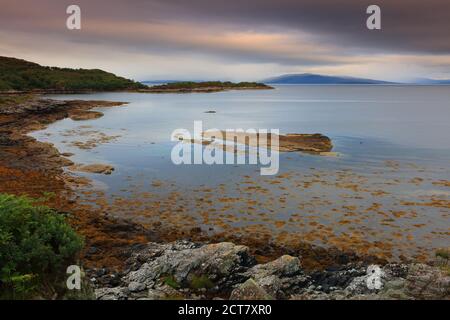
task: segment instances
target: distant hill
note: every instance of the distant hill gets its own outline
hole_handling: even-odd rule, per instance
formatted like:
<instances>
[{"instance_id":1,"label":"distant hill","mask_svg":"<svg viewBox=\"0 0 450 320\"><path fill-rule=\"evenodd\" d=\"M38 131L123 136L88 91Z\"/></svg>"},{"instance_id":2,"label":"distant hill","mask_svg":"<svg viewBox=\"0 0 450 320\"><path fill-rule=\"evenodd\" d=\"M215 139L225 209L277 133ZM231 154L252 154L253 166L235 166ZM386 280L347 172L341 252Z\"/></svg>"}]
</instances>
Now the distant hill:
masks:
<instances>
[{"instance_id":1,"label":"distant hill","mask_svg":"<svg viewBox=\"0 0 450 320\"><path fill-rule=\"evenodd\" d=\"M42 66L38 64L18 59L0 56L0 91L78 91L105 91L130 90L148 88L145 85L98 69L89 70L85 69L75 69L51 67Z\"/></svg>"},{"instance_id":2,"label":"distant hill","mask_svg":"<svg viewBox=\"0 0 450 320\"><path fill-rule=\"evenodd\" d=\"M268 84L393 84L392 82L382 81L369 79L349 77L325 76L326 75L310 74L307 73L303 74L289 74L271 78L261 81Z\"/></svg>"}]
</instances>

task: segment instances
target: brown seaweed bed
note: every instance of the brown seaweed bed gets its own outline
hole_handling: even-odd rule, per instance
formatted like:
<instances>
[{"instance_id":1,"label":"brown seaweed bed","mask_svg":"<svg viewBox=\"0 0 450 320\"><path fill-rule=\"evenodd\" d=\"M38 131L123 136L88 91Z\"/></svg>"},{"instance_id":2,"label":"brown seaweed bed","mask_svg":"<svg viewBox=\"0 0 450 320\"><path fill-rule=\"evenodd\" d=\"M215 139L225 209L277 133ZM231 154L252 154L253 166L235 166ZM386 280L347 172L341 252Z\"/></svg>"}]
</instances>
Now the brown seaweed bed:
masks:
<instances>
[{"instance_id":1,"label":"brown seaweed bed","mask_svg":"<svg viewBox=\"0 0 450 320\"><path fill-rule=\"evenodd\" d=\"M126 217L144 225L150 230L158 229L165 240L173 240L185 237L205 241L212 238L220 240L238 239L258 243L270 243L277 247L292 248L303 242L329 248L333 247L343 251L352 251L362 255L373 255L386 260L396 260L411 259L425 261L434 253L432 249L448 242L450 209L448 181L429 181L419 176L402 181L398 179L376 181L369 177L346 170L332 172L311 169L312 173L290 172L262 180L244 176L233 187L235 196L230 196L230 187L223 184L216 186L203 186L186 191L169 181L154 180L149 187L144 180L128 177L129 185L123 187L121 195L110 195L102 191L89 188L80 191L83 195L83 202L94 204L114 217ZM429 184L440 187L441 193L414 196L415 201L406 200L388 191L403 184L421 185ZM328 189L338 190L336 198L332 199L319 191ZM277 212L287 208L290 213L282 216Z\"/></svg>"}]
</instances>

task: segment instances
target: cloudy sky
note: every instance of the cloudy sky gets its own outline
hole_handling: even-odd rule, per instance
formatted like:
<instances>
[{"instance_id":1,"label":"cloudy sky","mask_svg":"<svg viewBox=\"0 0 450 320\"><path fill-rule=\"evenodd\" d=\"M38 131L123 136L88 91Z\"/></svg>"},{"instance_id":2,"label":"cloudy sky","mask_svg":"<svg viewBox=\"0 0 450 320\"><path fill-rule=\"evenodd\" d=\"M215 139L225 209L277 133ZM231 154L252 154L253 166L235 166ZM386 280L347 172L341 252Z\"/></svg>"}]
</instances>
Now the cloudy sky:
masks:
<instances>
[{"instance_id":1,"label":"cloudy sky","mask_svg":"<svg viewBox=\"0 0 450 320\"><path fill-rule=\"evenodd\" d=\"M0 0L0 55L18 57L46 65L70 67L99 68L139 80L170 79L204 79L257 80L286 73L314 73L356 76L399 81L419 77L450 78L450 1L444 0L204 0ZM380 5L382 12L382 30L367 30L366 25L366 8L371 4ZM80 5L82 13L82 30L68 30L66 26L66 8L71 4Z\"/></svg>"}]
</instances>

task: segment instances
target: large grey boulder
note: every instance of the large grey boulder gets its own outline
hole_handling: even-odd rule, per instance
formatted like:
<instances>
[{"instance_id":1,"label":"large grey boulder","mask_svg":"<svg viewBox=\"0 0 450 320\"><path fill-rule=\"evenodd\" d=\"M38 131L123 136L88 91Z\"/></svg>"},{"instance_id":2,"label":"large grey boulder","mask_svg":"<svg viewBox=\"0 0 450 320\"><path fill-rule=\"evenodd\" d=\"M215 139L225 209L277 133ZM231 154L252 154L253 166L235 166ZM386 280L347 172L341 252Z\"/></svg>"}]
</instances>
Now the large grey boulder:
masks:
<instances>
[{"instance_id":1,"label":"large grey boulder","mask_svg":"<svg viewBox=\"0 0 450 320\"><path fill-rule=\"evenodd\" d=\"M414 264L410 266L408 274L406 278L405 285L406 294L416 299L450 299L450 275L439 268L433 267L423 264Z\"/></svg>"},{"instance_id":2,"label":"large grey boulder","mask_svg":"<svg viewBox=\"0 0 450 320\"><path fill-rule=\"evenodd\" d=\"M129 291L134 293L137 292L141 292L145 290L146 289L146 285L142 283L136 282L130 282L128 285L128 289Z\"/></svg>"},{"instance_id":3,"label":"large grey boulder","mask_svg":"<svg viewBox=\"0 0 450 320\"><path fill-rule=\"evenodd\" d=\"M250 256L248 247L225 242L221 243L198 246L192 243L184 241L180 241L170 244L160 244L152 243L131 258L131 264L135 264L144 261L137 269L128 273L123 279L125 284L129 284L133 282L144 284L147 288L151 288L165 276L170 276L181 286L189 286L192 279L199 276L206 277L212 282L216 284L222 284L228 281L232 281L234 277L247 268L255 263L253 258Z\"/></svg>"},{"instance_id":4,"label":"large grey boulder","mask_svg":"<svg viewBox=\"0 0 450 320\"><path fill-rule=\"evenodd\" d=\"M306 286L309 282L309 277L304 274L301 265L299 258L285 255L269 263L257 265L249 269L245 274L248 277L254 280L256 284L266 291L271 296L275 298L285 298L287 292Z\"/></svg>"}]
</instances>

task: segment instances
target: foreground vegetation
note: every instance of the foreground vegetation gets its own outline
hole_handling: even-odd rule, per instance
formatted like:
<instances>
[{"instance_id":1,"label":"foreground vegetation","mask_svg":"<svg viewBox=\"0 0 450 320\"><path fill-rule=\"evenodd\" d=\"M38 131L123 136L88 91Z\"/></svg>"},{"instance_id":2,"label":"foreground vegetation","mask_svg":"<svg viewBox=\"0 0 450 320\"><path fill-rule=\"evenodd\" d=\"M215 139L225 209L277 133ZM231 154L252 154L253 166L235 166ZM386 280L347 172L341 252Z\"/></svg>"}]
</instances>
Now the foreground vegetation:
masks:
<instances>
[{"instance_id":1,"label":"foreground vegetation","mask_svg":"<svg viewBox=\"0 0 450 320\"><path fill-rule=\"evenodd\" d=\"M13 58L5 57L0 57L0 91L31 91L35 90L50 91L102 91L131 90L147 88L148 87L140 83L117 76L111 73L96 69L92 70L49 67L41 66L35 63Z\"/></svg>"},{"instance_id":2,"label":"foreground vegetation","mask_svg":"<svg viewBox=\"0 0 450 320\"><path fill-rule=\"evenodd\" d=\"M83 246L83 240L67 223L64 216L45 206L38 205L36 201L25 197L17 197L12 195L0 194L0 299L25 299L38 297L47 298L56 298L67 294L65 284L67 266L74 263Z\"/></svg>"}]
</instances>

